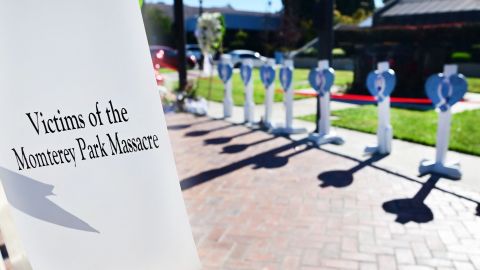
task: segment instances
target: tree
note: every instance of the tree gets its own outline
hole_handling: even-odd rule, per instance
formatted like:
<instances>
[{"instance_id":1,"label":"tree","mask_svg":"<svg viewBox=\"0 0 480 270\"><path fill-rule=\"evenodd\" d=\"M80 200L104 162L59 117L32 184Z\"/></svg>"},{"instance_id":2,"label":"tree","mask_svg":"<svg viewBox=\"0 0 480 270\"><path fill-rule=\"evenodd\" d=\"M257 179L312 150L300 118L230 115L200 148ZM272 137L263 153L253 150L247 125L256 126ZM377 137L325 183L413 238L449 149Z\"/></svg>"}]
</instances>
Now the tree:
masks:
<instances>
[{"instance_id":1,"label":"tree","mask_svg":"<svg viewBox=\"0 0 480 270\"><path fill-rule=\"evenodd\" d=\"M240 30L235 33L234 39L230 44L230 46L234 49L244 49L246 45L248 38L248 33L242 30Z\"/></svg>"},{"instance_id":2,"label":"tree","mask_svg":"<svg viewBox=\"0 0 480 270\"><path fill-rule=\"evenodd\" d=\"M299 0L282 0L283 6L283 20L278 35L278 39L277 43L282 47L289 49L295 48L306 43L316 37L319 20L317 12L318 6L323 0L297 1ZM375 7L374 0L335 0L335 4L334 23L351 24L355 24L360 22L371 15Z\"/></svg>"},{"instance_id":3,"label":"tree","mask_svg":"<svg viewBox=\"0 0 480 270\"><path fill-rule=\"evenodd\" d=\"M341 14L349 16L353 16L359 9L362 9L367 12L371 12L374 10L375 6L374 0L354 0L356 1L348 0L335 0L335 6L336 8Z\"/></svg>"},{"instance_id":4,"label":"tree","mask_svg":"<svg viewBox=\"0 0 480 270\"><path fill-rule=\"evenodd\" d=\"M298 4L297 4L295 0L282 0L283 6L283 13L282 22L278 34L277 42L280 47L292 48L296 46L301 36L300 30L298 22L298 18L296 10Z\"/></svg>"},{"instance_id":5,"label":"tree","mask_svg":"<svg viewBox=\"0 0 480 270\"><path fill-rule=\"evenodd\" d=\"M163 11L151 5L145 4L143 8L143 18L147 35L148 41L150 45L155 45L159 44L166 45L171 45L172 39L172 22L170 18L165 15Z\"/></svg>"}]
</instances>

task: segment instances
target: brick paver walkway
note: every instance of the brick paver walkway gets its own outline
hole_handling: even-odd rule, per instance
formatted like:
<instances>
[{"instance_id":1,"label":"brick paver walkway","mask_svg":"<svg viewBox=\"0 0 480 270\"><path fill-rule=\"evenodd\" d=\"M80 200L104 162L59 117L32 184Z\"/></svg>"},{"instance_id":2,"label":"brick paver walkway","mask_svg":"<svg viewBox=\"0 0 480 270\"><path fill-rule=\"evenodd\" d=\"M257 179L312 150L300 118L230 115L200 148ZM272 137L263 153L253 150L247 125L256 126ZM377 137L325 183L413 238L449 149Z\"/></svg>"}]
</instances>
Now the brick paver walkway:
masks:
<instances>
[{"instance_id":1,"label":"brick paver walkway","mask_svg":"<svg viewBox=\"0 0 480 270\"><path fill-rule=\"evenodd\" d=\"M414 178L391 172L375 164L377 158L360 161L346 156L306 146L301 142L296 142L225 122L194 117L186 114L167 115L176 162L193 231L204 269L307 269L480 269L480 194L466 190L462 197L458 197L459 189L455 182L434 177ZM441 188L436 188L441 181Z\"/></svg>"}]
</instances>

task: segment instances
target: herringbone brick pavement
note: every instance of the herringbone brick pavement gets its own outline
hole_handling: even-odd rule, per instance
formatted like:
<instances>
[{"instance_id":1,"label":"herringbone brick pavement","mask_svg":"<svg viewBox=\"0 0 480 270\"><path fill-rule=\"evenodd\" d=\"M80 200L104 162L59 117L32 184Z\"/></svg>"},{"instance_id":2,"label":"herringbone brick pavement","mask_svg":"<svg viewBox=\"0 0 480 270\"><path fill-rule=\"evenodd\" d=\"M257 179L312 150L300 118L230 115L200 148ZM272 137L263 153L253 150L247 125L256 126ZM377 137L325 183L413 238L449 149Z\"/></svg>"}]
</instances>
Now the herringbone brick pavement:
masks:
<instances>
[{"instance_id":1,"label":"herringbone brick pavement","mask_svg":"<svg viewBox=\"0 0 480 270\"><path fill-rule=\"evenodd\" d=\"M309 147L304 141L297 142L222 121L196 117L186 114L174 114L166 116L182 188L199 254L205 270L270 269L381 269L480 269L480 194L458 187L454 182L434 177L412 178L397 172L392 172L375 164L381 157L359 160L332 152Z\"/></svg>"}]
</instances>

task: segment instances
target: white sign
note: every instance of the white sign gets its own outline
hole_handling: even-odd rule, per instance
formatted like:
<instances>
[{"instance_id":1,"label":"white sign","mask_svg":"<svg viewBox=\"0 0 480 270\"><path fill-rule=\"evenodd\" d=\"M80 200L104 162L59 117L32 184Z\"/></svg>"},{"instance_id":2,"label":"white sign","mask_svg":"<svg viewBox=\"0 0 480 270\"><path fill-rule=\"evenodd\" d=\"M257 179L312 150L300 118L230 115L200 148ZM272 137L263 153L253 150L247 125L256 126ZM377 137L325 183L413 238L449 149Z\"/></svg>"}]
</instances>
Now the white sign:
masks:
<instances>
[{"instance_id":1,"label":"white sign","mask_svg":"<svg viewBox=\"0 0 480 270\"><path fill-rule=\"evenodd\" d=\"M118 270L140 269L145 270L169 269L184 270L201 269L199 263L182 197L164 117L158 95L147 42L138 2L129 0L38 1L34 0L14 1L0 0L0 121L2 128L0 135L0 178L3 185L2 202L0 208L0 225L14 269L57 270L113 269Z\"/></svg>"}]
</instances>

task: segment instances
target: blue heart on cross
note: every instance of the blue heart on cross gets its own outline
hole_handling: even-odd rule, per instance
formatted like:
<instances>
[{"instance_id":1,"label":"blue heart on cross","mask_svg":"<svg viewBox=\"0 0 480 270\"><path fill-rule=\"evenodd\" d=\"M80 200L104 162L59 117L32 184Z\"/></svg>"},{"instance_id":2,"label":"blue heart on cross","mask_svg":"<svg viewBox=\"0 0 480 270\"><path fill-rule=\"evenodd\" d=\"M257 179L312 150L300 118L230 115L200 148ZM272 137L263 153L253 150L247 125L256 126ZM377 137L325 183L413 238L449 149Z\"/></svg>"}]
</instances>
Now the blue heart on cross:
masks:
<instances>
[{"instance_id":1,"label":"blue heart on cross","mask_svg":"<svg viewBox=\"0 0 480 270\"><path fill-rule=\"evenodd\" d=\"M395 88L396 82L396 77L394 72L391 68L387 71L379 72L378 70L372 71L368 74L367 81L367 87L372 96L376 98L378 102L382 102L386 97L389 97Z\"/></svg>"},{"instance_id":2,"label":"blue heart on cross","mask_svg":"<svg viewBox=\"0 0 480 270\"><path fill-rule=\"evenodd\" d=\"M335 76L334 71L332 68L324 69L314 68L310 70L309 77L309 82L311 86L315 91L321 95L319 96L324 96L325 93L329 92L334 82Z\"/></svg>"},{"instance_id":3,"label":"blue heart on cross","mask_svg":"<svg viewBox=\"0 0 480 270\"><path fill-rule=\"evenodd\" d=\"M242 64L240 70L240 74L242 79L244 83L244 85L247 85L250 81L252 73L252 66L244 64Z\"/></svg>"},{"instance_id":4,"label":"blue heart on cross","mask_svg":"<svg viewBox=\"0 0 480 270\"><path fill-rule=\"evenodd\" d=\"M230 79L231 78L233 73L233 69L232 65L224 63L220 63L219 65L218 63L218 73L221 80L225 83L227 83Z\"/></svg>"},{"instance_id":5,"label":"blue heart on cross","mask_svg":"<svg viewBox=\"0 0 480 270\"><path fill-rule=\"evenodd\" d=\"M275 71L273 67L269 65L263 65L260 69L260 74L261 80L266 89L267 88L274 82L275 78Z\"/></svg>"},{"instance_id":6,"label":"blue heart on cross","mask_svg":"<svg viewBox=\"0 0 480 270\"><path fill-rule=\"evenodd\" d=\"M293 70L291 67L287 66L283 66L280 70L280 80L282 87L285 91L288 91L292 83L293 75Z\"/></svg>"},{"instance_id":7,"label":"blue heart on cross","mask_svg":"<svg viewBox=\"0 0 480 270\"><path fill-rule=\"evenodd\" d=\"M441 72L440 74L435 74L429 77L426 82L425 87L426 93L429 98L432 102L435 107L440 109L443 112L448 111L450 107L462 99L467 91L468 87L467 82L465 78L462 74L454 74L446 78Z\"/></svg>"}]
</instances>

